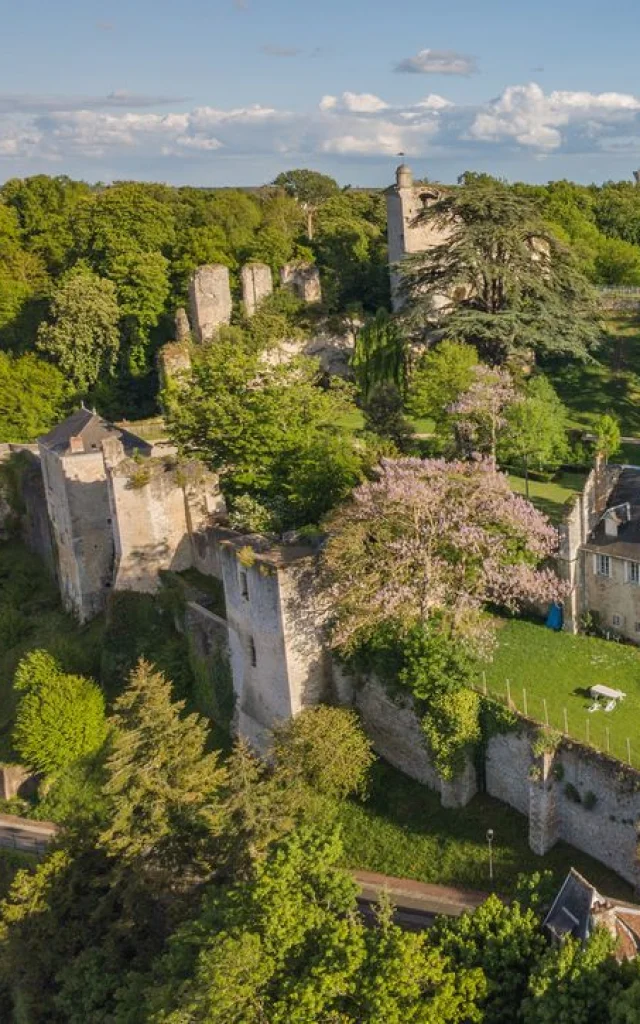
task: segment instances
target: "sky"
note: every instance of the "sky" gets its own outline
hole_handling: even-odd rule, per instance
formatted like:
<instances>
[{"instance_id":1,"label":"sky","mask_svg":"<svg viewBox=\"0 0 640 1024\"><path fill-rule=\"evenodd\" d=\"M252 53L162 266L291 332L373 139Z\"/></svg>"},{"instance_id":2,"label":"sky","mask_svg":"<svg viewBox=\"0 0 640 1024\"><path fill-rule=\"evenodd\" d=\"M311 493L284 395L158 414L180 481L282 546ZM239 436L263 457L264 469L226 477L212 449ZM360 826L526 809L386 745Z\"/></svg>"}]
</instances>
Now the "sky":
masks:
<instances>
[{"instance_id":1,"label":"sky","mask_svg":"<svg viewBox=\"0 0 640 1024\"><path fill-rule=\"evenodd\" d=\"M0 73L0 180L37 173L64 174L94 182L126 178L208 186L261 184L292 167L311 167L334 176L341 184L385 186L391 182L401 152L418 177L451 182L466 170L482 170L513 180L540 182L564 177L583 182L628 179L640 164L640 3L636 0L536 0L384 0L209 0L59 0L4 0Z\"/></svg>"}]
</instances>

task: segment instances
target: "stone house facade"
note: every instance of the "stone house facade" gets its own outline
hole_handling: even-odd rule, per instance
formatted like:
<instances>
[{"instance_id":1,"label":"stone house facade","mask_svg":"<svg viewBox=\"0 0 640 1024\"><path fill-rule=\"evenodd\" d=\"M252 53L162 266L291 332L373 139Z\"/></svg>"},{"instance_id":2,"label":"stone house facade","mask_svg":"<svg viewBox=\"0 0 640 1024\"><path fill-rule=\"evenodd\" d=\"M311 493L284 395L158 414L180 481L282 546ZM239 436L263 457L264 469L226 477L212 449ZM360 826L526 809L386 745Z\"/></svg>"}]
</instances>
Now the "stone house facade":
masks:
<instances>
[{"instance_id":1,"label":"stone house facade","mask_svg":"<svg viewBox=\"0 0 640 1024\"><path fill-rule=\"evenodd\" d=\"M570 590L565 602L565 628L576 633L585 615L592 614L602 630L640 644L640 469L635 467L606 466L599 462L589 476L582 493L577 496L560 529L560 550L558 562L561 575L567 580Z\"/></svg>"}]
</instances>

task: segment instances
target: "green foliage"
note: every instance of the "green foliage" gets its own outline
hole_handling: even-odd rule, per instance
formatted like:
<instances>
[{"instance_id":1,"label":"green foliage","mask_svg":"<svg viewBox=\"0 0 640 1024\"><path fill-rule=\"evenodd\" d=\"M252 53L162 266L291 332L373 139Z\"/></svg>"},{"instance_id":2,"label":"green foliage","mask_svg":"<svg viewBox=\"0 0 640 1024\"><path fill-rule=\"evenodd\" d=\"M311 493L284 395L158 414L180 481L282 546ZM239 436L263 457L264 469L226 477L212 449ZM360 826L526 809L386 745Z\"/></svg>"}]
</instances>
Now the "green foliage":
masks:
<instances>
[{"instance_id":1,"label":"green foliage","mask_svg":"<svg viewBox=\"0 0 640 1024\"><path fill-rule=\"evenodd\" d=\"M221 812L216 806L216 797L227 776L215 753L205 753L207 730L203 720L192 714L182 716L184 703L172 703L171 683L148 663L141 660L130 677L127 687L116 701L111 722L114 732L111 750L105 766L107 777L104 792L109 804L109 822L100 837L100 844L109 856L118 858L120 865L135 865L138 876L146 876L157 890L179 888L198 873L208 874L207 861L213 839L221 827ZM187 863L190 868L190 879L179 879Z\"/></svg>"},{"instance_id":2,"label":"green foliage","mask_svg":"<svg viewBox=\"0 0 640 1024\"><path fill-rule=\"evenodd\" d=\"M72 396L72 391L64 374L55 367L31 353L16 357L0 351L0 437L2 441L19 443L32 442L40 435L47 432L69 412Z\"/></svg>"},{"instance_id":3,"label":"green foliage","mask_svg":"<svg viewBox=\"0 0 640 1024\"><path fill-rule=\"evenodd\" d=\"M473 380L473 370L478 362L477 351L470 345L450 340L445 340L421 356L411 373L407 403L408 410L413 416L433 418L438 424L445 420L449 409L470 386Z\"/></svg>"},{"instance_id":4,"label":"green foliage","mask_svg":"<svg viewBox=\"0 0 640 1024\"><path fill-rule=\"evenodd\" d=\"M98 749L106 738L106 727L104 697L94 682L83 677L65 674L52 656L41 650L29 654L19 663L14 682L15 689L20 693L13 736L13 743L22 760L34 770L49 773L65 768L76 760Z\"/></svg>"},{"instance_id":5,"label":"green foliage","mask_svg":"<svg viewBox=\"0 0 640 1024\"><path fill-rule=\"evenodd\" d=\"M439 693L430 700L421 724L427 740L435 768L443 779L453 779L464 767L466 753L481 737L479 722L480 696L470 689L462 688L452 693Z\"/></svg>"},{"instance_id":6,"label":"green foliage","mask_svg":"<svg viewBox=\"0 0 640 1024\"><path fill-rule=\"evenodd\" d=\"M526 384L522 394L505 413L506 424L501 432L498 444L498 453L500 460L523 468L525 477L525 494L529 497L529 469L555 469L567 458L567 412L547 378L543 376L536 376Z\"/></svg>"},{"instance_id":7,"label":"green foliage","mask_svg":"<svg viewBox=\"0 0 640 1024\"><path fill-rule=\"evenodd\" d=\"M544 952L546 944L542 934L540 919L532 909L525 910L516 902L507 906L493 894L476 912L454 919L441 918L431 938L436 946L451 958L457 969L481 969L487 983L486 995L482 1003L482 1024L510 1024L519 1019L519 1009L527 988L530 973Z\"/></svg>"},{"instance_id":8,"label":"green foliage","mask_svg":"<svg viewBox=\"0 0 640 1024\"><path fill-rule=\"evenodd\" d=\"M303 781L317 793L342 800L352 794L365 795L369 770L374 760L371 744L363 732L355 712L342 708L321 705L305 711L281 725L275 731L273 753L280 769Z\"/></svg>"},{"instance_id":9,"label":"green foliage","mask_svg":"<svg viewBox=\"0 0 640 1024\"><path fill-rule=\"evenodd\" d=\"M237 496L248 494L276 515L282 529L315 522L350 490L362 477L371 460L368 449L335 423L343 412L350 407L343 388L324 391L317 386L317 371L313 363L304 360L283 366L267 367L247 348L220 338L195 362L190 378L181 385L170 385L164 397L171 434L184 452L204 459L210 467L220 473L223 487L232 507Z\"/></svg>"},{"instance_id":10,"label":"green foliage","mask_svg":"<svg viewBox=\"0 0 640 1024\"><path fill-rule=\"evenodd\" d=\"M596 453L604 458L606 461L620 451L621 433L618 423L615 418L607 414L603 414L598 419L595 426L596 430L596 438L595 445Z\"/></svg>"},{"instance_id":11,"label":"green foliage","mask_svg":"<svg viewBox=\"0 0 640 1024\"><path fill-rule=\"evenodd\" d=\"M353 368L359 393L363 401L367 402L373 391L379 386L385 384L393 384L400 392L404 390L406 375L406 345L397 322L393 320L385 309L379 309L373 319L368 320L357 333L351 364Z\"/></svg>"},{"instance_id":12,"label":"green foliage","mask_svg":"<svg viewBox=\"0 0 640 1024\"><path fill-rule=\"evenodd\" d=\"M408 299L408 318L417 326L426 325L427 331L441 330L446 338L472 343L483 357L493 363L503 363L509 356L529 350L535 354L560 353L583 358L597 345L600 336L596 296L572 254L549 232L532 200L505 184L486 175L465 174L459 188L447 191L423 213L422 218L436 229L448 228L447 239L424 254L415 254L402 262L403 285ZM453 310L440 307L434 298L444 293L453 297Z\"/></svg>"},{"instance_id":13,"label":"green foliage","mask_svg":"<svg viewBox=\"0 0 640 1024\"><path fill-rule=\"evenodd\" d=\"M120 316L114 284L84 268L77 268L62 278L51 302L50 322L41 324L38 333L38 348L47 353L59 366L63 374L81 391L85 391L97 382L101 374L113 372L120 344L118 325Z\"/></svg>"},{"instance_id":14,"label":"green foliage","mask_svg":"<svg viewBox=\"0 0 640 1024\"><path fill-rule=\"evenodd\" d=\"M406 453L410 450L413 434L413 430L404 415L402 398L394 383L383 383L376 386L370 391L364 407L365 425L368 430L392 442L395 447L399 452Z\"/></svg>"},{"instance_id":15,"label":"green foliage","mask_svg":"<svg viewBox=\"0 0 640 1024\"><path fill-rule=\"evenodd\" d=\"M574 803L580 804L582 801L581 795L578 789L571 782L567 782L564 787L564 792L568 800Z\"/></svg>"},{"instance_id":16,"label":"green foliage","mask_svg":"<svg viewBox=\"0 0 640 1024\"><path fill-rule=\"evenodd\" d=\"M609 1006L620 985L618 978L619 972L613 954L614 941L606 929L598 928L585 945L568 936L560 947L551 947L540 959L529 979L529 994L522 1007L523 1024L575 1024L579 1021L585 1024L600 1024L608 1019Z\"/></svg>"}]
</instances>

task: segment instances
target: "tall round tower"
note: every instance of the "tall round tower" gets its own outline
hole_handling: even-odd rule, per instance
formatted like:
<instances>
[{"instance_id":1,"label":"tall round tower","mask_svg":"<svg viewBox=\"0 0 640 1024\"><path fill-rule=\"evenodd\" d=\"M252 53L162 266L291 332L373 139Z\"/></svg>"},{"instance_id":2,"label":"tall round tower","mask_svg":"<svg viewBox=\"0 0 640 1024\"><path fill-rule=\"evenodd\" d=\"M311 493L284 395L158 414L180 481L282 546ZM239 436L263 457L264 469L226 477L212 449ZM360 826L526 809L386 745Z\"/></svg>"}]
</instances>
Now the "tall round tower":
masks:
<instances>
[{"instance_id":1,"label":"tall round tower","mask_svg":"<svg viewBox=\"0 0 640 1024\"><path fill-rule=\"evenodd\" d=\"M398 189L403 189L412 188L413 184L413 175L409 166L403 163L396 168L396 184Z\"/></svg>"}]
</instances>

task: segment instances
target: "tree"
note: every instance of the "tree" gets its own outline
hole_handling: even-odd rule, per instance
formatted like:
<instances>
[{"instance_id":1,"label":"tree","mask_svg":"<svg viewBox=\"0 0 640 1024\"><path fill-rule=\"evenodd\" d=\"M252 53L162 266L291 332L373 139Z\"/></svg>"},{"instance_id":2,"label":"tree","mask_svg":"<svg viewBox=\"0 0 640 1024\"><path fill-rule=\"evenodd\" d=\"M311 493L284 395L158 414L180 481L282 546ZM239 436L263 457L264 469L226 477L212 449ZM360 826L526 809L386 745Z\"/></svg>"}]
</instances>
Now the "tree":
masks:
<instances>
[{"instance_id":1,"label":"tree","mask_svg":"<svg viewBox=\"0 0 640 1024\"><path fill-rule=\"evenodd\" d=\"M15 357L0 351L0 437L3 441L19 443L33 442L38 436L47 432L69 412L73 392L62 373L55 367L32 354Z\"/></svg>"},{"instance_id":2,"label":"tree","mask_svg":"<svg viewBox=\"0 0 640 1024\"><path fill-rule=\"evenodd\" d=\"M97 382L101 375L113 373L120 344L118 325L120 317L114 284L81 267L77 267L62 278L51 301L50 321L41 325L38 332L37 346L57 363L65 376L81 391L85 391Z\"/></svg>"},{"instance_id":3,"label":"tree","mask_svg":"<svg viewBox=\"0 0 640 1024\"><path fill-rule=\"evenodd\" d=\"M19 695L18 705L12 739L17 752L27 765L37 771L49 773L65 768L78 759L97 750L105 740L107 732L104 697L95 683L83 677L65 674L52 656L45 651L39 650L26 655L19 664L15 675L14 686Z\"/></svg>"},{"instance_id":4,"label":"tree","mask_svg":"<svg viewBox=\"0 0 640 1024\"><path fill-rule=\"evenodd\" d=\"M478 362L477 351L470 345L454 341L445 340L425 353L418 361L410 376L407 407L413 416L433 418L438 424L446 418L448 410L471 385L474 377L474 370Z\"/></svg>"},{"instance_id":5,"label":"tree","mask_svg":"<svg viewBox=\"0 0 640 1024\"><path fill-rule=\"evenodd\" d=\"M455 429L464 453L470 455L475 452L488 455L495 467L498 436L500 431L507 424L506 411L516 400L516 394L510 374L505 370L479 365L474 368L472 382L470 386L449 409L450 413L456 416Z\"/></svg>"},{"instance_id":6,"label":"tree","mask_svg":"<svg viewBox=\"0 0 640 1024\"><path fill-rule=\"evenodd\" d=\"M563 353L583 359L600 339L596 296L571 254L547 229L532 202L504 183L483 175L466 174L458 188L446 191L420 215L425 223L446 234L441 243L428 250L408 257L400 265L409 321L425 323L428 331L441 331L444 337L474 344L481 356L498 365L514 352L529 350L536 354ZM441 295L448 296L444 304L434 301Z\"/></svg>"},{"instance_id":7,"label":"tree","mask_svg":"<svg viewBox=\"0 0 640 1024\"><path fill-rule=\"evenodd\" d=\"M128 345L129 368L132 373L140 372L147 368L147 350L150 330L156 326L164 309L169 292L168 262L161 252L127 249L110 255L105 264L107 275L115 286L124 335Z\"/></svg>"},{"instance_id":8,"label":"tree","mask_svg":"<svg viewBox=\"0 0 640 1024\"><path fill-rule=\"evenodd\" d=\"M569 936L559 948L552 947L540 959L529 979L528 996L523 1002L521 1011L523 1024L599 1024L610 1019L609 1009L613 996L620 988L617 963L613 954L614 940L605 928L597 928L585 945Z\"/></svg>"},{"instance_id":9,"label":"tree","mask_svg":"<svg viewBox=\"0 0 640 1024\"><path fill-rule=\"evenodd\" d=\"M405 453L410 449L413 436L413 429L404 415L402 399L394 383L378 384L370 393L364 408L365 425L368 430L390 440L399 452Z\"/></svg>"},{"instance_id":10,"label":"tree","mask_svg":"<svg viewBox=\"0 0 640 1024\"><path fill-rule=\"evenodd\" d=\"M602 457L606 462L613 456L619 452L621 440L621 432L617 420L609 414L603 414L597 419L595 427L596 433L595 446L596 454Z\"/></svg>"},{"instance_id":11,"label":"tree","mask_svg":"<svg viewBox=\"0 0 640 1024\"><path fill-rule=\"evenodd\" d=\"M307 233L309 240L313 239L314 215L319 206L328 199L339 193L339 186L335 180L318 172L306 169L292 169L292 170L280 173L274 180L273 184L283 189L289 195L296 199L304 209L307 219Z\"/></svg>"},{"instance_id":12,"label":"tree","mask_svg":"<svg viewBox=\"0 0 640 1024\"><path fill-rule=\"evenodd\" d=\"M529 469L533 466L537 468L557 468L567 455L567 412L547 378L543 376L535 376L525 387L523 395L508 408L505 414L505 425L500 437L498 446L500 458L523 468L525 479L525 495L529 498Z\"/></svg>"},{"instance_id":13,"label":"tree","mask_svg":"<svg viewBox=\"0 0 640 1024\"><path fill-rule=\"evenodd\" d=\"M351 363L361 398L366 402L374 388L384 384L393 384L401 393L404 389L406 377L406 346L397 324L383 308L357 332Z\"/></svg>"},{"instance_id":14,"label":"tree","mask_svg":"<svg viewBox=\"0 0 640 1024\"><path fill-rule=\"evenodd\" d=\"M323 390L317 386L317 368L311 361L294 361L285 365L268 365L239 338L235 343L222 337L195 362L190 376L184 383L169 385L164 400L172 435L182 450L205 460L210 467L220 473L222 485L231 502L237 495L247 493L274 511L280 529L316 522L332 503L343 498L362 476L370 461L368 449L335 423L351 406L342 387Z\"/></svg>"},{"instance_id":15,"label":"tree","mask_svg":"<svg viewBox=\"0 0 640 1024\"><path fill-rule=\"evenodd\" d=\"M554 572L537 567L552 553L558 540L555 529L525 499L513 493L506 478L488 462L451 462L411 458L399 460L383 459L376 480L359 485L350 501L335 511L328 521L329 538L322 557L324 587L330 588L334 610L333 645L348 653L369 637L384 622L395 620L406 627L429 620L436 612L454 624L457 632L475 634L478 628L478 613L486 602L513 609L530 600L553 600L562 587Z\"/></svg>"},{"instance_id":16,"label":"tree","mask_svg":"<svg viewBox=\"0 0 640 1024\"><path fill-rule=\"evenodd\" d=\"M364 795L367 787L368 773L374 758L370 742L363 733L355 713L346 709L322 705L305 711L278 727L275 732L273 752L278 768L302 780L316 792L342 800L352 794Z\"/></svg>"},{"instance_id":17,"label":"tree","mask_svg":"<svg viewBox=\"0 0 640 1024\"><path fill-rule=\"evenodd\" d=\"M139 873L151 879L155 890L180 891L192 885L196 877L210 875L212 844L222 825L223 817L219 795L226 779L226 770L221 767L216 753L205 753L208 726L195 714L183 715L184 702L173 702L170 683L147 662L141 660L131 675L127 687L115 703L111 723L115 732L111 753L106 763L107 779L104 790L110 806L110 819L100 838L100 845L122 867L136 865Z\"/></svg>"}]
</instances>

